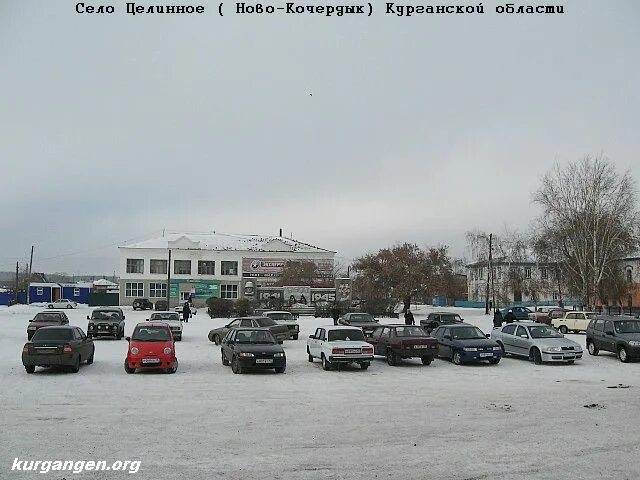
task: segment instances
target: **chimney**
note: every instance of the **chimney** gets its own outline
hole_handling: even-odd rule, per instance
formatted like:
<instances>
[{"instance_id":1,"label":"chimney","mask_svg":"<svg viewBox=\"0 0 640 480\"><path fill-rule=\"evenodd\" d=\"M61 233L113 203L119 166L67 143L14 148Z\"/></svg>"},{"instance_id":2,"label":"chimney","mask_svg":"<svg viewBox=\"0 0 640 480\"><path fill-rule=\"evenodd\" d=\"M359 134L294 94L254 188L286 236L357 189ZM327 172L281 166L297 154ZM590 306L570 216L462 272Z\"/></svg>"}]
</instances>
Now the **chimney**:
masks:
<instances>
[{"instance_id":1,"label":"chimney","mask_svg":"<svg viewBox=\"0 0 640 480\"><path fill-rule=\"evenodd\" d=\"M280 228L279 231L279 237L282 237L282 228Z\"/></svg>"}]
</instances>

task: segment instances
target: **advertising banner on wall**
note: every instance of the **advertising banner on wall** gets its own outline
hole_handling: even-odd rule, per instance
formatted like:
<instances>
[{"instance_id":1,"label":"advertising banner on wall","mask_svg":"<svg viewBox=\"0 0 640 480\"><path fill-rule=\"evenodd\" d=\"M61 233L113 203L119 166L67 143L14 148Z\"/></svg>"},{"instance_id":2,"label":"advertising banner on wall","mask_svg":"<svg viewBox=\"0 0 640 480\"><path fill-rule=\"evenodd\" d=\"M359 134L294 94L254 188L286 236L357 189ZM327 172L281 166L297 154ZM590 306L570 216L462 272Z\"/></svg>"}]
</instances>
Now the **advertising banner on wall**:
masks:
<instances>
[{"instance_id":1,"label":"advertising banner on wall","mask_svg":"<svg viewBox=\"0 0 640 480\"><path fill-rule=\"evenodd\" d=\"M262 285L267 285L275 283L280 277L283 269L287 261L308 262L313 262L316 267L316 277L314 284L333 283L333 259L293 259L271 258L243 258L242 267L242 271L243 277L258 279Z\"/></svg>"},{"instance_id":2,"label":"advertising banner on wall","mask_svg":"<svg viewBox=\"0 0 640 480\"><path fill-rule=\"evenodd\" d=\"M188 292L192 294L194 298L199 298L206 299L212 297L220 298L220 281L216 280L202 280L180 279L171 279L170 284L170 296L173 298L180 298L180 292Z\"/></svg>"},{"instance_id":3,"label":"advertising banner on wall","mask_svg":"<svg viewBox=\"0 0 640 480\"><path fill-rule=\"evenodd\" d=\"M336 290L333 288L325 288L319 289L312 289L311 294L311 300L314 304L317 303L334 303L336 300Z\"/></svg>"},{"instance_id":4,"label":"advertising banner on wall","mask_svg":"<svg viewBox=\"0 0 640 480\"><path fill-rule=\"evenodd\" d=\"M283 286L284 301L286 304L291 305L298 303L305 304L305 305L310 304L311 296L311 287L307 286Z\"/></svg>"},{"instance_id":5,"label":"advertising banner on wall","mask_svg":"<svg viewBox=\"0 0 640 480\"><path fill-rule=\"evenodd\" d=\"M351 303L352 297L351 278L340 278L335 280L336 301L341 302L346 302Z\"/></svg>"}]
</instances>

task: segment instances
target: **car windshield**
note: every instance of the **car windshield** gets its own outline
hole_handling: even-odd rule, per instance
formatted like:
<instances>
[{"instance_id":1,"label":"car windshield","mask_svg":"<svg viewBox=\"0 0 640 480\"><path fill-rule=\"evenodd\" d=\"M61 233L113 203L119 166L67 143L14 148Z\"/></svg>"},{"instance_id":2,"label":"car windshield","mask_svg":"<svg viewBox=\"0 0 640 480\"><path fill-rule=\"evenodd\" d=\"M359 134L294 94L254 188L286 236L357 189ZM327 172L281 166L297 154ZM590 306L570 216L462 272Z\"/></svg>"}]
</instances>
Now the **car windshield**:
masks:
<instances>
[{"instance_id":1,"label":"car windshield","mask_svg":"<svg viewBox=\"0 0 640 480\"><path fill-rule=\"evenodd\" d=\"M269 327L277 324L276 323L276 322L270 318L264 317L266 318L258 318L257 321L258 325L260 325L262 327Z\"/></svg>"},{"instance_id":2,"label":"car windshield","mask_svg":"<svg viewBox=\"0 0 640 480\"><path fill-rule=\"evenodd\" d=\"M179 315L180 314L167 312L168 313L156 313L152 314L150 319L154 321L173 320L179 321L180 319Z\"/></svg>"},{"instance_id":3,"label":"car windshield","mask_svg":"<svg viewBox=\"0 0 640 480\"><path fill-rule=\"evenodd\" d=\"M640 321L634 320L627 320L623 321L618 321L614 322L615 329L616 333L640 333Z\"/></svg>"},{"instance_id":4,"label":"car windshield","mask_svg":"<svg viewBox=\"0 0 640 480\"><path fill-rule=\"evenodd\" d=\"M171 338L168 327L154 326L146 326L142 327L136 327L131 340L145 342L169 342Z\"/></svg>"},{"instance_id":5,"label":"car windshield","mask_svg":"<svg viewBox=\"0 0 640 480\"><path fill-rule=\"evenodd\" d=\"M35 322L54 322L58 323L61 319L60 314L54 313L39 313L30 321Z\"/></svg>"},{"instance_id":6,"label":"car windshield","mask_svg":"<svg viewBox=\"0 0 640 480\"><path fill-rule=\"evenodd\" d=\"M368 314L351 314L348 321L353 322L363 323L368 322L375 322L375 318L372 315Z\"/></svg>"},{"instance_id":7,"label":"car windshield","mask_svg":"<svg viewBox=\"0 0 640 480\"><path fill-rule=\"evenodd\" d=\"M486 337L482 331L479 328L471 326L466 327L451 328L451 335L453 339L463 340L474 339L485 339Z\"/></svg>"},{"instance_id":8,"label":"car windshield","mask_svg":"<svg viewBox=\"0 0 640 480\"><path fill-rule=\"evenodd\" d=\"M94 310L91 315L91 319L96 320L116 320L120 318L120 316L119 312L113 311L98 310Z\"/></svg>"},{"instance_id":9,"label":"car windshield","mask_svg":"<svg viewBox=\"0 0 640 480\"><path fill-rule=\"evenodd\" d=\"M72 333L71 329L61 328L44 328L37 330L32 339L33 342L46 341L70 341L72 338Z\"/></svg>"},{"instance_id":10,"label":"car windshield","mask_svg":"<svg viewBox=\"0 0 640 480\"><path fill-rule=\"evenodd\" d=\"M364 341L364 335L362 331L358 329L339 329L335 330L330 330L328 333L328 342L337 341Z\"/></svg>"},{"instance_id":11,"label":"car windshield","mask_svg":"<svg viewBox=\"0 0 640 480\"><path fill-rule=\"evenodd\" d=\"M272 334L268 331L255 330L251 331L247 330L239 330L236 335L236 342L242 344L273 344L277 343Z\"/></svg>"},{"instance_id":12,"label":"car windshield","mask_svg":"<svg viewBox=\"0 0 640 480\"><path fill-rule=\"evenodd\" d=\"M401 337L426 337L427 335L425 331L422 328L414 326L406 326L404 327L397 327L395 331L396 331L396 336Z\"/></svg>"},{"instance_id":13,"label":"car windshield","mask_svg":"<svg viewBox=\"0 0 640 480\"><path fill-rule=\"evenodd\" d=\"M594 313L586 313L586 315L587 319L591 320L596 319L597 315Z\"/></svg>"},{"instance_id":14,"label":"car windshield","mask_svg":"<svg viewBox=\"0 0 640 480\"><path fill-rule=\"evenodd\" d=\"M282 312L284 313L271 313L267 314L268 317L276 321L289 321L293 320L293 315L290 313Z\"/></svg>"},{"instance_id":15,"label":"car windshield","mask_svg":"<svg viewBox=\"0 0 640 480\"><path fill-rule=\"evenodd\" d=\"M557 338L562 336L558 331L551 327L547 326L529 326L529 331L532 338Z\"/></svg>"},{"instance_id":16,"label":"car windshield","mask_svg":"<svg viewBox=\"0 0 640 480\"><path fill-rule=\"evenodd\" d=\"M456 314L441 314L440 316L442 324L443 323L449 323L462 322L462 320L460 316Z\"/></svg>"}]
</instances>

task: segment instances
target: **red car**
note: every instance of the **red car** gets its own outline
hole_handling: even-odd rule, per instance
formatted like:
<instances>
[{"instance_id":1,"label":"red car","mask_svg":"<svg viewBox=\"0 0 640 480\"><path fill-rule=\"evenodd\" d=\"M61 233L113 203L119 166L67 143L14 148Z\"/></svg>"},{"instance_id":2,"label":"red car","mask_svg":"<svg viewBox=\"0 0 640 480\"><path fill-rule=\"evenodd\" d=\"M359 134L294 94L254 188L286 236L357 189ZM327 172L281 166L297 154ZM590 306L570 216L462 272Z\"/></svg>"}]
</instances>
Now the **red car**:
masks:
<instances>
[{"instance_id":1,"label":"red car","mask_svg":"<svg viewBox=\"0 0 640 480\"><path fill-rule=\"evenodd\" d=\"M125 371L128 373L133 373L138 369L151 369L162 370L166 373L176 373L178 366L178 361L175 354L175 343L170 328L167 323L157 322L146 322L137 324L131 337L126 337L129 346L124 364Z\"/></svg>"},{"instance_id":2,"label":"red car","mask_svg":"<svg viewBox=\"0 0 640 480\"><path fill-rule=\"evenodd\" d=\"M394 366L399 364L403 359L412 358L420 358L424 365L429 365L438 354L438 343L436 339L431 337L421 327L397 324L393 325L385 325L378 327L366 341L374 346L374 355L385 356L389 365Z\"/></svg>"}]
</instances>

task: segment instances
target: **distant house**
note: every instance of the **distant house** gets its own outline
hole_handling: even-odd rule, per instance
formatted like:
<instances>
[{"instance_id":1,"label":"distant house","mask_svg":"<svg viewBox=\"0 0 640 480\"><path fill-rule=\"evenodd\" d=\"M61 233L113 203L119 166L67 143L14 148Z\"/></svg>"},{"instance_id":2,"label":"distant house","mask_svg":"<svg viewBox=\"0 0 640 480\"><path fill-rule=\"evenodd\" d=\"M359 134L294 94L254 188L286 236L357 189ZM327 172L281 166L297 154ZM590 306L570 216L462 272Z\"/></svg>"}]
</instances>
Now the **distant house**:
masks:
<instances>
[{"instance_id":1,"label":"distant house","mask_svg":"<svg viewBox=\"0 0 640 480\"><path fill-rule=\"evenodd\" d=\"M108 293L115 292L117 293L119 289L119 285L106 279L102 278L93 282L93 292L98 293Z\"/></svg>"},{"instance_id":2,"label":"distant house","mask_svg":"<svg viewBox=\"0 0 640 480\"><path fill-rule=\"evenodd\" d=\"M61 284L44 282L37 282L35 283L30 283L29 288L29 298L31 303L51 302L64 297L62 295L62 289Z\"/></svg>"},{"instance_id":3,"label":"distant house","mask_svg":"<svg viewBox=\"0 0 640 480\"><path fill-rule=\"evenodd\" d=\"M89 304L89 296L91 292L93 287L93 283L76 282L78 283L61 283L60 285L62 289L62 298L72 300L78 303L85 304Z\"/></svg>"}]
</instances>

